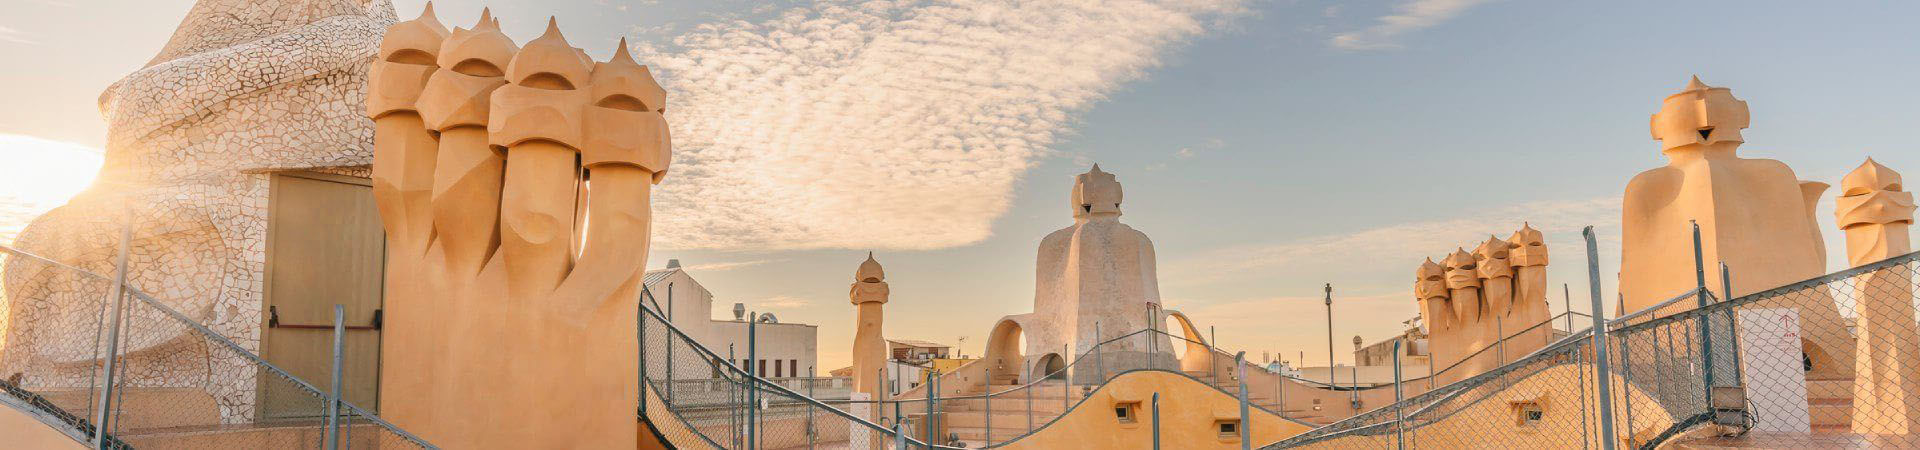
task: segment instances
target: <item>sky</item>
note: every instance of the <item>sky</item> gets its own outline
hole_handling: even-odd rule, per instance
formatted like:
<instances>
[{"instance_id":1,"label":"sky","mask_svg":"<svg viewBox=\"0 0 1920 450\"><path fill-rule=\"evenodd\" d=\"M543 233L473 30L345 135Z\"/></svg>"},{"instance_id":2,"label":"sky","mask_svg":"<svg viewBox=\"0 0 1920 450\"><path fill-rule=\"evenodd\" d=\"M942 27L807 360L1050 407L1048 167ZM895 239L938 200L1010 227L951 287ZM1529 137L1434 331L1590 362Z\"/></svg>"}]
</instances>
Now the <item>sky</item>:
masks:
<instances>
[{"instance_id":1,"label":"sky","mask_svg":"<svg viewBox=\"0 0 1920 450\"><path fill-rule=\"evenodd\" d=\"M1753 114L1742 156L1784 160L1804 179L1835 182L1869 155L1894 168L1920 172L1920 153L1911 134L1920 92L1911 81L1920 70L1920 5L1903 2L1678 2L1143 0L1058 2L869 0L776 2L639 0L511 1L445 0L435 8L448 26L469 24L489 5L509 35L525 42L554 15L572 43L603 59L624 36L670 92L667 115L674 131L675 165L653 202L656 230L650 268L676 258L716 295L716 318L739 302L789 321L818 324L822 372L848 362L854 310L845 297L854 270L870 249L885 266L892 291L884 333L892 337L962 344L962 352L977 354L997 318L1032 311L1035 247L1046 233L1069 225L1071 177L1097 162L1125 185L1124 221L1154 239L1163 301L1216 332L1220 346L1325 366L1327 326L1321 286L1334 285L1333 331L1342 363L1356 334L1371 343L1398 333L1417 312L1409 288L1418 263L1530 223L1545 232L1554 260L1548 278L1577 294L1572 310L1585 312L1586 271L1578 229L1596 226L1605 294L1610 299L1619 259L1619 200L1628 178L1665 163L1647 129L1647 116L1694 74L1748 101ZM106 86L150 59L191 5L188 0L16 0L0 25L0 173L0 237L90 181L106 134L93 101ZM1834 265L1842 260L1829 197L1818 210ZM395 0L402 18L420 13L420 1Z\"/></svg>"}]
</instances>

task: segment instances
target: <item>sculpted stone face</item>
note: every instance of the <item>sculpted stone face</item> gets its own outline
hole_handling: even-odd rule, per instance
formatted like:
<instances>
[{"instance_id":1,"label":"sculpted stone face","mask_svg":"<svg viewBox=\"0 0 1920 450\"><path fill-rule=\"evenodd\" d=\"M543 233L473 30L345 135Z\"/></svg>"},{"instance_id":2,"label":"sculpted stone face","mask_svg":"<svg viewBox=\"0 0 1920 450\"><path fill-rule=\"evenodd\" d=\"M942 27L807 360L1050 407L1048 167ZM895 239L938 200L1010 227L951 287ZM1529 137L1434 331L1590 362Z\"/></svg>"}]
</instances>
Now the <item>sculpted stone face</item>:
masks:
<instances>
[{"instance_id":1,"label":"sculpted stone face","mask_svg":"<svg viewBox=\"0 0 1920 450\"><path fill-rule=\"evenodd\" d=\"M1477 271L1478 267L1476 258L1462 249L1458 249L1445 259L1446 275L1446 286L1451 289L1463 289L1476 288L1480 286L1480 278Z\"/></svg>"},{"instance_id":2,"label":"sculpted stone face","mask_svg":"<svg viewBox=\"0 0 1920 450\"><path fill-rule=\"evenodd\" d=\"M1513 274L1512 265L1509 259L1509 243L1496 237L1490 236L1488 240L1480 245L1474 252L1473 256L1476 261L1476 272L1481 279L1511 278Z\"/></svg>"},{"instance_id":3,"label":"sculpted stone face","mask_svg":"<svg viewBox=\"0 0 1920 450\"><path fill-rule=\"evenodd\" d=\"M1870 224L1911 223L1916 206L1912 193L1904 191L1900 174L1885 166L1869 159L1844 178L1842 184L1842 196L1836 199L1836 216L1841 229Z\"/></svg>"},{"instance_id":4,"label":"sculpted stone face","mask_svg":"<svg viewBox=\"0 0 1920 450\"><path fill-rule=\"evenodd\" d=\"M1415 293L1417 300L1426 300L1438 298L1443 299L1448 296L1445 278L1445 268L1428 258L1420 266L1416 272Z\"/></svg>"},{"instance_id":5,"label":"sculpted stone face","mask_svg":"<svg viewBox=\"0 0 1920 450\"><path fill-rule=\"evenodd\" d=\"M1101 171L1097 164L1087 173L1076 176L1076 182L1072 192L1071 201L1074 211L1074 217L1080 218L1092 215L1119 215L1123 194L1121 187L1112 174Z\"/></svg>"},{"instance_id":6,"label":"sculpted stone face","mask_svg":"<svg viewBox=\"0 0 1920 450\"><path fill-rule=\"evenodd\" d=\"M1747 104L1733 96L1728 88L1707 86L1695 76L1682 91L1666 98L1660 112L1653 114L1650 121L1650 130L1653 138L1662 142L1662 151L1688 146L1726 142L1744 142L1740 130L1747 127L1750 119Z\"/></svg>"},{"instance_id":7,"label":"sculpted stone face","mask_svg":"<svg viewBox=\"0 0 1920 450\"><path fill-rule=\"evenodd\" d=\"M1509 259L1514 266L1543 266L1549 263L1548 252L1543 235L1540 231L1531 228L1529 224L1523 224L1523 228L1517 231L1507 239L1510 248Z\"/></svg>"}]
</instances>

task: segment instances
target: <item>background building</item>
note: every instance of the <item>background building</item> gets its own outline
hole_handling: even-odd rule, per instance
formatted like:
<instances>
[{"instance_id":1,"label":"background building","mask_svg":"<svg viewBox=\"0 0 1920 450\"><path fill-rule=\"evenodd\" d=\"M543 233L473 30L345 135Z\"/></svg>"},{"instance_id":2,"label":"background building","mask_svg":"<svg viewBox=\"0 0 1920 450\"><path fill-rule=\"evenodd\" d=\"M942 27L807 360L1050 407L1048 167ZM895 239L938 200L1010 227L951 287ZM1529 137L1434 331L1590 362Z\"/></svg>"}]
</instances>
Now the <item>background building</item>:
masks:
<instances>
[{"instance_id":1,"label":"background building","mask_svg":"<svg viewBox=\"0 0 1920 450\"><path fill-rule=\"evenodd\" d=\"M753 370L757 375L772 378L804 377L825 372L817 367L817 325L782 322L774 314L762 313L757 316L757 361L748 361L748 336L747 309L745 304L734 303L730 317L715 319L713 311L714 295L688 273L677 259L670 259L664 269L646 271L643 282L645 287L642 302L649 307L658 308L675 327L743 369ZM674 368L676 376L693 377L712 376L703 368L688 368ZM725 354L731 348L732 355Z\"/></svg>"}]
</instances>

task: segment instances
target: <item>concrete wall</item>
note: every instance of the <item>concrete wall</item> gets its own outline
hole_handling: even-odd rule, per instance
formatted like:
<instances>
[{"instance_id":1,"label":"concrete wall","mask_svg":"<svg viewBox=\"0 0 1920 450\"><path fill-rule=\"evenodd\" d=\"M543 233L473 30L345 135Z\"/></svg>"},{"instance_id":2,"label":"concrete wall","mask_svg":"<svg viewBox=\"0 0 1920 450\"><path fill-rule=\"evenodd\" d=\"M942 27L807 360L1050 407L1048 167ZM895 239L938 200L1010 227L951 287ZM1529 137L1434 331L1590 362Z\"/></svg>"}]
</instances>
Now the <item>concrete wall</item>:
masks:
<instances>
[{"instance_id":1,"label":"concrete wall","mask_svg":"<svg viewBox=\"0 0 1920 450\"><path fill-rule=\"evenodd\" d=\"M792 377L797 375L790 372L789 366L801 376L805 376L810 368L814 368L816 373L825 373L824 368L817 367L817 326L804 324L772 323L760 323L756 328L756 343L758 347L758 358L768 361L764 373L759 374L765 377ZM711 339L701 342L723 357L729 344L734 345L735 365L747 359L747 322L711 321ZM778 360L782 366L777 372L772 364ZM754 364L754 370L758 370L758 364Z\"/></svg>"}]
</instances>

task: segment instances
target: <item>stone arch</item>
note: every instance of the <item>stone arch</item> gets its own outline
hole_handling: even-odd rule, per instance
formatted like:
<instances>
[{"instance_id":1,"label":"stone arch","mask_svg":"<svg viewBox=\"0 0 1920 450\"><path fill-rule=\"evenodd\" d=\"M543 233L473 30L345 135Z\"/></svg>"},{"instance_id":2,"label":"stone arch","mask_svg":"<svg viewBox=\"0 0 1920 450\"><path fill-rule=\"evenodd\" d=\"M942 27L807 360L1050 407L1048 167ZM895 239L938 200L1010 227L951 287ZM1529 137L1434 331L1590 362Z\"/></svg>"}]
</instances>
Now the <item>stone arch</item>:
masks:
<instances>
[{"instance_id":1,"label":"stone arch","mask_svg":"<svg viewBox=\"0 0 1920 450\"><path fill-rule=\"evenodd\" d=\"M1050 380L1066 380L1067 374L1064 370L1066 366L1065 360L1059 353L1049 353L1038 358L1031 371L1032 377L1043 377Z\"/></svg>"},{"instance_id":2,"label":"stone arch","mask_svg":"<svg viewBox=\"0 0 1920 450\"><path fill-rule=\"evenodd\" d=\"M1200 334L1190 318L1178 310L1165 310L1165 317L1182 328L1183 345L1174 344L1182 349L1178 356L1182 370L1195 371L1202 371L1209 370L1212 362L1212 353L1205 337Z\"/></svg>"},{"instance_id":3,"label":"stone arch","mask_svg":"<svg viewBox=\"0 0 1920 450\"><path fill-rule=\"evenodd\" d=\"M988 368L990 380L1005 380L1026 381L1021 379L1024 358L1021 341L1025 331L1019 323L1011 319L1002 319L990 332L983 356Z\"/></svg>"}]
</instances>

